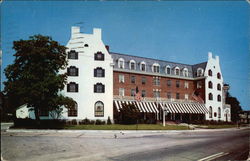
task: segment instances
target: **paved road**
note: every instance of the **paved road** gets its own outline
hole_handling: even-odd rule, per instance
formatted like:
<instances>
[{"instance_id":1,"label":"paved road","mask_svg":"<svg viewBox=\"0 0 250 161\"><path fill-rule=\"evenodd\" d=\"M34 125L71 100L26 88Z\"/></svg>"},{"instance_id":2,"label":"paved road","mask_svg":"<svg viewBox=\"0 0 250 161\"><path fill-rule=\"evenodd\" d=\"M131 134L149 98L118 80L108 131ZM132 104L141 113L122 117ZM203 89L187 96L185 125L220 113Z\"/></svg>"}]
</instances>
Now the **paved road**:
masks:
<instances>
[{"instance_id":1,"label":"paved road","mask_svg":"<svg viewBox=\"0 0 250 161\"><path fill-rule=\"evenodd\" d=\"M84 131L68 132L42 131L44 132L1 132L2 136L1 146L2 151L1 154L4 160L8 160L12 161L19 160L24 160L49 161L53 160L82 161L108 160L113 161L147 161L151 160L156 161L170 161L211 160L246 160L249 152L249 129L230 129L232 130L198 131L200 130L188 131L156 132L137 131L139 132L127 132L121 133L117 131L107 132L88 132Z\"/></svg>"}]
</instances>

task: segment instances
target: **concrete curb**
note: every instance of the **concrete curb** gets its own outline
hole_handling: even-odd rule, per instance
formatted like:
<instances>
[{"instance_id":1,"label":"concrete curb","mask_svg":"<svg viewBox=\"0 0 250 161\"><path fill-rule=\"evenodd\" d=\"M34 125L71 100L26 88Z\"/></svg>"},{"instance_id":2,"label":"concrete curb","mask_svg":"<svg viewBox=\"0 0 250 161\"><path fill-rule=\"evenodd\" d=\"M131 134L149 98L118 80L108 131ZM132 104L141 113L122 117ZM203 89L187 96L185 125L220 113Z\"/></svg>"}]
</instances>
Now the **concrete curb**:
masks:
<instances>
[{"instance_id":1,"label":"concrete curb","mask_svg":"<svg viewBox=\"0 0 250 161\"><path fill-rule=\"evenodd\" d=\"M213 132L220 131L226 131L239 130L250 129L249 127L243 128L239 128L241 129L236 128L218 129L204 129L186 130L54 130L46 129L42 130L38 129L37 130L33 129L7 129L6 132L28 132L47 133L115 133L119 132L128 133L185 133L204 132L208 132L215 131Z\"/></svg>"}]
</instances>

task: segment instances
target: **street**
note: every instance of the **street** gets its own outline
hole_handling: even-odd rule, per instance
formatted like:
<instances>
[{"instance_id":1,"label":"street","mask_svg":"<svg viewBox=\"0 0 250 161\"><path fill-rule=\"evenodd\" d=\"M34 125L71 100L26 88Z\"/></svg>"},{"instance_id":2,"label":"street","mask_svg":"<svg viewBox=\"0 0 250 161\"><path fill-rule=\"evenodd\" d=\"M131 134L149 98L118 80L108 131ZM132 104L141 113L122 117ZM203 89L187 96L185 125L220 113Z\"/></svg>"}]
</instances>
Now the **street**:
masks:
<instances>
[{"instance_id":1,"label":"street","mask_svg":"<svg viewBox=\"0 0 250 161\"><path fill-rule=\"evenodd\" d=\"M171 131L122 131L124 132L116 131L57 131L53 130L35 131L1 131L1 156L3 160L13 161L17 160L40 161L62 160L73 161L81 160L92 161L98 160L117 161L147 161L151 160L156 161L168 161L213 160L245 160L248 158L249 148L249 129L235 129L215 130L205 130Z\"/></svg>"}]
</instances>

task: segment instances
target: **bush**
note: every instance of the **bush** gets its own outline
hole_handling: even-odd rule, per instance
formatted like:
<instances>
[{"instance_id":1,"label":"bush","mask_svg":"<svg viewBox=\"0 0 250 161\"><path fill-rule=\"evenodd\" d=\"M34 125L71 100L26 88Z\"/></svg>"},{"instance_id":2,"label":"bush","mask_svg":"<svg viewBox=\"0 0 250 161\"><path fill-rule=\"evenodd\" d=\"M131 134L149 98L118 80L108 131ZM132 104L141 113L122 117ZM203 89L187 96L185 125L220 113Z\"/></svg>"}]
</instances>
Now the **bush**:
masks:
<instances>
[{"instance_id":1,"label":"bush","mask_svg":"<svg viewBox=\"0 0 250 161\"><path fill-rule=\"evenodd\" d=\"M95 123L97 125L103 125L107 122L97 119Z\"/></svg>"},{"instance_id":2,"label":"bush","mask_svg":"<svg viewBox=\"0 0 250 161\"><path fill-rule=\"evenodd\" d=\"M112 123L110 117L108 117L107 122L108 125L111 125Z\"/></svg>"},{"instance_id":3,"label":"bush","mask_svg":"<svg viewBox=\"0 0 250 161\"><path fill-rule=\"evenodd\" d=\"M91 121L88 119L86 118L79 123L82 125L86 125L90 124Z\"/></svg>"},{"instance_id":4,"label":"bush","mask_svg":"<svg viewBox=\"0 0 250 161\"><path fill-rule=\"evenodd\" d=\"M91 120L89 124L92 125L96 124L95 123L95 120Z\"/></svg>"}]
</instances>

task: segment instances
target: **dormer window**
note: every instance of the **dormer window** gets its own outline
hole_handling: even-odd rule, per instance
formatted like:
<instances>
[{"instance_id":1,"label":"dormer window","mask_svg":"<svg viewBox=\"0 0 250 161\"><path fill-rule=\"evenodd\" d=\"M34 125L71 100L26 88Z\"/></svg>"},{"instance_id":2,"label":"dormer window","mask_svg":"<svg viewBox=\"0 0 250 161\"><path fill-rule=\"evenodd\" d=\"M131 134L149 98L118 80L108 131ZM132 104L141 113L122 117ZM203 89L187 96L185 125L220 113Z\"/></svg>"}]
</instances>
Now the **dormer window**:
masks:
<instances>
[{"instance_id":1,"label":"dormer window","mask_svg":"<svg viewBox=\"0 0 250 161\"><path fill-rule=\"evenodd\" d=\"M136 62L134 60L130 60L129 64L130 70L135 70L136 68Z\"/></svg>"},{"instance_id":2,"label":"dormer window","mask_svg":"<svg viewBox=\"0 0 250 161\"><path fill-rule=\"evenodd\" d=\"M188 77L188 70L189 69L185 68L183 70L183 75L184 77Z\"/></svg>"},{"instance_id":3,"label":"dormer window","mask_svg":"<svg viewBox=\"0 0 250 161\"><path fill-rule=\"evenodd\" d=\"M145 62L141 62L140 65L140 70L142 71L146 71L146 63Z\"/></svg>"},{"instance_id":4,"label":"dormer window","mask_svg":"<svg viewBox=\"0 0 250 161\"><path fill-rule=\"evenodd\" d=\"M167 73L165 74L171 74L171 70L170 66L166 66L165 72Z\"/></svg>"},{"instance_id":5,"label":"dormer window","mask_svg":"<svg viewBox=\"0 0 250 161\"><path fill-rule=\"evenodd\" d=\"M104 61L104 54L102 52L98 52L94 54L94 60L100 61Z\"/></svg>"},{"instance_id":6,"label":"dormer window","mask_svg":"<svg viewBox=\"0 0 250 161\"><path fill-rule=\"evenodd\" d=\"M74 50L70 50L68 53L68 59L78 59L78 52L77 52Z\"/></svg>"},{"instance_id":7,"label":"dormer window","mask_svg":"<svg viewBox=\"0 0 250 161\"><path fill-rule=\"evenodd\" d=\"M118 68L123 69L124 69L124 59L123 58L119 58L118 61Z\"/></svg>"},{"instance_id":8,"label":"dormer window","mask_svg":"<svg viewBox=\"0 0 250 161\"><path fill-rule=\"evenodd\" d=\"M175 67L175 75L180 75L180 71L179 67Z\"/></svg>"},{"instance_id":9,"label":"dormer window","mask_svg":"<svg viewBox=\"0 0 250 161\"><path fill-rule=\"evenodd\" d=\"M203 74L204 70L202 68L198 68L197 71L197 77L203 76Z\"/></svg>"},{"instance_id":10,"label":"dormer window","mask_svg":"<svg viewBox=\"0 0 250 161\"><path fill-rule=\"evenodd\" d=\"M155 73L159 73L160 71L160 65L156 63L154 63L152 67L152 71Z\"/></svg>"}]
</instances>

